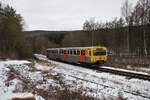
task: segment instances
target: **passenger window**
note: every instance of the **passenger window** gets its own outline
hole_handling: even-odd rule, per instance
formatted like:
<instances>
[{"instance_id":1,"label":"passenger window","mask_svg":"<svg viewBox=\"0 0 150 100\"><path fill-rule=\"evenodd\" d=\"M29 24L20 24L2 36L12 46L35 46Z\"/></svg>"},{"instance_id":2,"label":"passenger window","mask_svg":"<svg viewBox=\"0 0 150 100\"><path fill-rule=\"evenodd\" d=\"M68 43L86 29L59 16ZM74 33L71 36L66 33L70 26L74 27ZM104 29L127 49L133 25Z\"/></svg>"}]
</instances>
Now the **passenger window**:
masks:
<instances>
[{"instance_id":1,"label":"passenger window","mask_svg":"<svg viewBox=\"0 0 150 100\"><path fill-rule=\"evenodd\" d=\"M77 55L80 55L80 50L77 50Z\"/></svg>"},{"instance_id":2,"label":"passenger window","mask_svg":"<svg viewBox=\"0 0 150 100\"><path fill-rule=\"evenodd\" d=\"M66 54L66 50L64 50L64 54Z\"/></svg>"},{"instance_id":3,"label":"passenger window","mask_svg":"<svg viewBox=\"0 0 150 100\"><path fill-rule=\"evenodd\" d=\"M89 51L89 56L91 56L91 51Z\"/></svg>"},{"instance_id":4,"label":"passenger window","mask_svg":"<svg viewBox=\"0 0 150 100\"><path fill-rule=\"evenodd\" d=\"M85 50L82 50L81 53L81 55L85 55Z\"/></svg>"},{"instance_id":5,"label":"passenger window","mask_svg":"<svg viewBox=\"0 0 150 100\"><path fill-rule=\"evenodd\" d=\"M69 55L69 50L67 51L68 53Z\"/></svg>"},{"instance_id":6,"label":"passenger window","mask_svg":"<svg viewBox=\"0 0 150 100\"><path fill-rule=\"evenodd\" d=\"M74 50L74 55L76 55L76 50Z\"/></svg>"},{"instance_id":7,"label":"passenger window","mask_svg":"<svg viewBox=\"0 0 150 100\"><path fill-rule=\"evenodd\" d=\"M72 55L72 50L70 50L70 54Z\"/></svg>"}]
</instances>

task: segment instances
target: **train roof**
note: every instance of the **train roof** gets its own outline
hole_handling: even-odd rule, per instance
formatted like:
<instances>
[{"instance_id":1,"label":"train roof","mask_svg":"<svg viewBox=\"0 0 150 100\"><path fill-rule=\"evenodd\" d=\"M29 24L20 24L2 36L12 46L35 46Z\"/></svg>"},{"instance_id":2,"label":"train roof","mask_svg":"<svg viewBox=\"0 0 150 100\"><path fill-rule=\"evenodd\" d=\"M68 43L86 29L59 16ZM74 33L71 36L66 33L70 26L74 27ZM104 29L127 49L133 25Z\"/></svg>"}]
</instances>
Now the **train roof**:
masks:
<instances>
[{"instance_id":1,"label":"train roof","mask_svg":"<svg viewBox=\"0 0 150 100\"><path fill-rule=\"evenodd\" d=\"M60 48L49 48L46 50L50 50L63 49L83 49L96 48L107 48L104 46L90 46L88 47L72 47Z\"/></svg>"}]
</instances>

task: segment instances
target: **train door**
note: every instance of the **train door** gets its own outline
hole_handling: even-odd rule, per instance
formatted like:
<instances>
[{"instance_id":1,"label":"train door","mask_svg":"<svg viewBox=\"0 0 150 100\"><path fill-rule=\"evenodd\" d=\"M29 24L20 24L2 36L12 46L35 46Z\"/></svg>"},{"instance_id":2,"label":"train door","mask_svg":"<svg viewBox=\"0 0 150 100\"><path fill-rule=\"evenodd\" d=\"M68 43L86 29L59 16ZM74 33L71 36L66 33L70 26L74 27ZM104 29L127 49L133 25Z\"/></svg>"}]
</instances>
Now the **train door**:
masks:
<instances>
[{"instance_id":1,"label":"train door","mask_svg":"<svg viewBox=\"0 0 150 100\"><path fill-rule=\"evenodd\" d=\"M64 50L64 61L67 61L68 55L67 56L67 52L68 51Z\"/></svg>"},{"instance_id":2,"label":"train door","mask_svg":"<svg viewBox=\"0 0 150 100\"><path fill-rule=\"evenodd\" d=\"M86 58L85 54L85 50L81 50L80 61L81 62L85 62L85 58Z\"/></svg>"}]
</instances>

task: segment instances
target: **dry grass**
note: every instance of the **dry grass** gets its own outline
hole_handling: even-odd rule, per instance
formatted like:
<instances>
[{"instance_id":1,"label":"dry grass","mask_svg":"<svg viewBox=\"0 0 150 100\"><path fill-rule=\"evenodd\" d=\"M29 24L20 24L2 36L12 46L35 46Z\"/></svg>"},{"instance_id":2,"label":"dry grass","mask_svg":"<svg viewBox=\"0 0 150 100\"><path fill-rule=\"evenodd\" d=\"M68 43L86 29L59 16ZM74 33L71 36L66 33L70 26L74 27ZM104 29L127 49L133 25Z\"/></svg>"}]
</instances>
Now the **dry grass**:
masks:
<instances>
[{"instance_id":1,"label":"dry grass","mask_svg":"<svg viewBox=\"0 0 150 100\"><path fill-rule=\"evenodd\" d=\"M150 68L150 62L148 57L146 58L142 57L144 58L140 57L142 58L134 57L118 57L112 56L114 57L109 57L107 64L109 66L120 68L132 70L139 71L141 71L140 67L141 68Z\"/></svg>"}]
</instances>

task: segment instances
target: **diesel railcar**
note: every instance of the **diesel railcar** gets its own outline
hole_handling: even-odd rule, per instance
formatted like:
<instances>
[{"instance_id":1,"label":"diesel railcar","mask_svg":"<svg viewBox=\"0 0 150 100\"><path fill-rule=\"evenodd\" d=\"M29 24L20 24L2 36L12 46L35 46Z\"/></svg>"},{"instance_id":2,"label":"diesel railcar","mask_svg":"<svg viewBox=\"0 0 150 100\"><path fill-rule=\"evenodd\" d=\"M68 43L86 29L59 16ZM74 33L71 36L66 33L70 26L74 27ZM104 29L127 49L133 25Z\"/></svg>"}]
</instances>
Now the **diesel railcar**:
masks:
<instances>
[{"instance_id":1,"label":"diesel railcar","mask_svg":"<svg viewBox=\"0 0 150 100\"><path fill-rule=\"evenodd\" d=\"M59 60L71 63L77 63L94 65L103 64L107 61L107 48L103 46L93 46L91 47L75 47L59 48L48 48L47 51L47 57L50 59Z\"/></svg>"}]
</instances>

